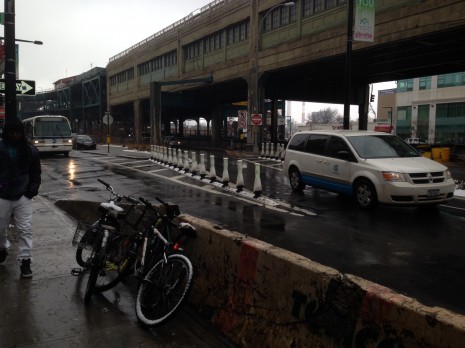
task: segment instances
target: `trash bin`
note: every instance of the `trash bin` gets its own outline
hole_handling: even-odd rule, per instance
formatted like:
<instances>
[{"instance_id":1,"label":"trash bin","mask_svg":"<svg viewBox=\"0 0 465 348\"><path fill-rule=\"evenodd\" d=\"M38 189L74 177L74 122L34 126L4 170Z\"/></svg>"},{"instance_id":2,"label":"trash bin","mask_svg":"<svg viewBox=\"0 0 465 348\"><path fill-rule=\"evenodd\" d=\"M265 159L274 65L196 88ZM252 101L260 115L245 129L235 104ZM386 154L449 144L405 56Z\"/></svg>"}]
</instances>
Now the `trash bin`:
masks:
<instances>
[{"instance_id":1,"label":"trash bin","mask_svg":"<svg viewBox=\"0 0 465 348\"><path fill-rule=\"evenodd\" d=\"M438 162L442 162L441 152L441 148L433 148L431 149L432 153L432 159Z\"/></svg>"},{"instance_id":2,"label":"trash bin","mask_svg":"<svg viewBox=\"0 0 465 348\"><path fill-rule=\"evenodd\" d=\"M442 147L444 148L441 148L441 158L443 162L449 162L450 158L450 148L446 147Z\"/></svg>"}]
</instances>

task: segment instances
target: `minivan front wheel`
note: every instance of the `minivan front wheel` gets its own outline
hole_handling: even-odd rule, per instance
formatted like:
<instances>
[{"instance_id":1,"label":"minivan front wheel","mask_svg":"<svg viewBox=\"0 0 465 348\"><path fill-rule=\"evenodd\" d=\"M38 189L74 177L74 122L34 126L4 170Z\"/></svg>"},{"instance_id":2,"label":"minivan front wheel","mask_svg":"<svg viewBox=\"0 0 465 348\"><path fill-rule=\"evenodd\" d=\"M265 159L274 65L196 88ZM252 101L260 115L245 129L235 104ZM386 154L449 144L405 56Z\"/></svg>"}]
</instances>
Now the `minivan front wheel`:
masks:
<instances>
[{"instance_id":1,"label":"minivan front wheel","mask_svg":"<svg viewBox=\"0 0 465 348\"><path fill-rule=\"evenodd\" d=\"M365 179L359 179L354 185L354 194L356 201L361 208L367 209L375 207L378 203L377 195L376 190L373 184L369 180Z\"/></svg>"},{"instance_id":2,"label":"minivan front wheel","mask_svg":"<svg viewBox=\"0 0 465 348\"><path fill-rule=\"evenodd\" d=\"M293 167L289 169L289 179L291 187L294 191L298 191L298 192L302 191L305 187L306 186L302 181L301 175L298 169L294 167Z\"/></svg>"}]
</instances>

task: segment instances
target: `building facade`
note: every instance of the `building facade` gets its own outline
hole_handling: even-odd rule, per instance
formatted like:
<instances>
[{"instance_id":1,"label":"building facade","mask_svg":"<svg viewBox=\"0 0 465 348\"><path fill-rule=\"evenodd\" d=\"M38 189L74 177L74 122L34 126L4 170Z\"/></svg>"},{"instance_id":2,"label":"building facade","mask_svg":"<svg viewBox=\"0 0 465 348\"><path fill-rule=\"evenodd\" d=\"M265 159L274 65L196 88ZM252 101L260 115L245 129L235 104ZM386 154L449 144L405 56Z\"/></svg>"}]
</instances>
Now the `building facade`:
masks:
<instances>
[{"instance_id":1,"label":"building facade","mask_svg":"<svg viewBox=\"0 0 465 348\"><path fill-rule=\"evenodd\" d=\"M431 144L455 144L460 145L465 144L465 71L447 74L422 77L397 81L397 88L379 91L378 96L378 108L377 112L378 118L386 122L392 121L395 133L403 138L420 138Z\"/></svg>"}]
</instances>

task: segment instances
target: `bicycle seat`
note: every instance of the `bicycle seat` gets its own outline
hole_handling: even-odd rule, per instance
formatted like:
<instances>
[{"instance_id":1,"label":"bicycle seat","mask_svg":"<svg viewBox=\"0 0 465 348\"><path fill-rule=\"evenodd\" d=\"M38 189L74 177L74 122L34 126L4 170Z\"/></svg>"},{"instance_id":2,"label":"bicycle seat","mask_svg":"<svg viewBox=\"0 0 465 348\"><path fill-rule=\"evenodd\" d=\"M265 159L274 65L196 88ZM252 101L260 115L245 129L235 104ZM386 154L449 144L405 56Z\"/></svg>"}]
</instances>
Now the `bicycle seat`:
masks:
<instances>
[{"instance_id":1,"label":"bicycle seat","mask_svg":"<svg viewBox=\"0 0 465 348\"><path fill-rule=\"evenodd\" d=\"M125 216L124 211L124 209L114 203L114 201L109 201L111 202L100 203L99 206L100 210L104 212L105 213L111 213L117 216L113 216L116 218L120 218Z\"/></svg>"}]
</instances>

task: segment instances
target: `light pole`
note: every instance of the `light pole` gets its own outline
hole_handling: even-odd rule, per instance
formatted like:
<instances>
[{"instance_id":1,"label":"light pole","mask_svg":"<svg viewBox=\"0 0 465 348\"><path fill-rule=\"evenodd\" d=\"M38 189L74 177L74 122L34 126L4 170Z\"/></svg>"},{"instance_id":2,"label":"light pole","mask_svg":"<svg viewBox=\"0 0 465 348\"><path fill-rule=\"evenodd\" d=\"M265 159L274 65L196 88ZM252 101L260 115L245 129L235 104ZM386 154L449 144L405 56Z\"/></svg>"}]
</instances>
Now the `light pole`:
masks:
<instances>
[{"instance_id":1,"label":"light pole","mask_svg":"<svg viewBox=\"0 0 465 348\"><path fill-rule=\"evenodd\" d=\"M256 114L259 110L259 85L258 81L259 77L258 72L259 74L258 56L260 45L260 35L262 26L265 19L273 10L279 7L284 7L295 6L295 2L287 2L285 3L278 4L270 8L263 16L260 21L257 29L255 47L255 57L253 67L253 85L254 89L253 102L253 109L249 110L251 111L249 117L251 117L252 112ZM254 144L253 153L259 153L257 132L254 132ZM263 114L262 116L262 125L263 123ZM258 0L256 2L258 5ZM258 8L257 11L258 14Z\"/></svg>"}]
</instances>

